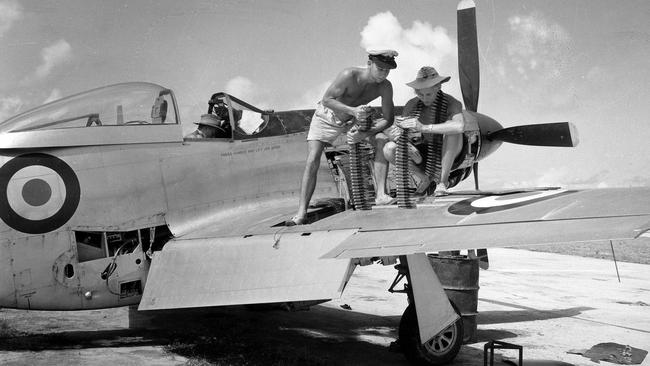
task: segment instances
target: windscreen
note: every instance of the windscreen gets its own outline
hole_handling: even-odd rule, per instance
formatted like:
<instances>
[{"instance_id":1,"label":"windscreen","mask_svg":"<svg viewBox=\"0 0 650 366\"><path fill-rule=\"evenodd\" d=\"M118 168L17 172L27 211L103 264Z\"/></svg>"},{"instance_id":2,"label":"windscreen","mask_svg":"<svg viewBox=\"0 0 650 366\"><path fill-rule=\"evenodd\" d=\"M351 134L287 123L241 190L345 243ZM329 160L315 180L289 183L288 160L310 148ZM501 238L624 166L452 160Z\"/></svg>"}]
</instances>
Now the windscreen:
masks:
<instances>
[{"instance_id":1,"label":"windscreen","mask_svg":"<svg viewBox=\"0 0 650 366\"><path fill-rule=\"evenodd\" d=\"M108 126L131 125L178 124L173 94L170 90L158 85L149 83L123 83L96 89L61 99L44 105L11 118L0 124L0 132L13 132L70 128Z\"/></svg>"}]
</instances>

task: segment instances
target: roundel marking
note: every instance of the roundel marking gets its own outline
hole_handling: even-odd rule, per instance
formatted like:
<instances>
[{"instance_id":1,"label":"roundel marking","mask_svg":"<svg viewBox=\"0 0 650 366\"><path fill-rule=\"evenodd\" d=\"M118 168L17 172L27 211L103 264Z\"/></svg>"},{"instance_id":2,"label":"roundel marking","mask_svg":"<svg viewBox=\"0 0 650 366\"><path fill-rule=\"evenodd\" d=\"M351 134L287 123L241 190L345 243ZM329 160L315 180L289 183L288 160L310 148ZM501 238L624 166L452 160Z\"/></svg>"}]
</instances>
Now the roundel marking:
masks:
<instances>
[{"instance_id":1,"label":"roundel marking","mask_svg":"<svg viewBox=\"0 0 650 366\"><path fill-rule=\"evenodd\" d=\"M66 195L65 184L61 176L54 170L41 165L32 165L18 170L11 178L7 187L7 194L10 207L21 217L31 220L41 220L53 216L63 205ZM40 192L37 188L40 183L32 182L36 178L46 183L51 192L49 199L41 205L34 205L42 202L45 198L45 192Z\"/></svg>"},{"instance_id":2,"label":"roundel marking","mask_svg":"<svg viewBox=\"0 0 650 366\"><path fill-rule=\"evenodd\" d=\"M471 206L478 208L485 208L512 205L525 202L539 199L545 197L558 195L567 191L564 189L559 190L553 190L536 192L532 194L528 195L520 196L512 198L508 197L498 196L490 196L481 198L471 202Z\"/></svg>"},{"instance_id":3,"label":"roundel marking","mask_svg":"<svg viewBox=\"0 0 650 366\"><path fill-rule=\"evenodd\" d=\"M28 181L23 185L22 194L23 199L30 205L35 206L42 206L50 200L52 194L52 190L47 182L39 178L35 178Z\"/></svg>"},{"instance_id":4,"label":"roundel marking","mask_svg":"<svg viewBox=\"0 0 650 366\"><path fill-rule=\"evenodd\" d=\"M484 197L472 198L457 202L452 205L447 209L449 213L457 215L469 215L474 213L478 214L489 213L511 209L531 204L549 199L558 196L575 192L564 189L556 189L543 191L518 193L511 196L505 195L497 195Z\"/></svg>"},{"instance_id":5,"label":"roundel marking","mask_svg":"<svg viewBox=\"0 0 650 366\"><path fill-rule=\"evenodd\" d=\"M0 168L0 219L15 230L31 234L41 234L55 230L62 226L74 215L80 200L80 187L78 179L72 168L62 160L54 156L41 153L32 153L17 156ZM35 172L50 172L41 176L33 176ZM22 178L21 175L29 175Z\"/></svg>"}]
</instances>

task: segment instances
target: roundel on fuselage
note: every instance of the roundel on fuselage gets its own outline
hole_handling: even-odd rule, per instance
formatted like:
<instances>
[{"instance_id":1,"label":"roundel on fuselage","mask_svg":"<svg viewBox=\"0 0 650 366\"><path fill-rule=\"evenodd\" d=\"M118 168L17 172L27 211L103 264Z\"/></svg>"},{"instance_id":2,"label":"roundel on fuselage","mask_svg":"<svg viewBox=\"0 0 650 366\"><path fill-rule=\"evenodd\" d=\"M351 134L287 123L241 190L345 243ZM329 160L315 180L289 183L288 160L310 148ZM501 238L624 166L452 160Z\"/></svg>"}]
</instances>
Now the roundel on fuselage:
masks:
<instances>
[{"instance_id":1,"label":"roundel on fuselage","mask_svg":"<svg viewBox=\"0 0 650 366\"><path fill-rule=\"evenodd\" d=\"M32 153L17 156L0 168L0 219L13 229L30 234L41 234L55 230L64 225L74 215L80 200L80 187L78 179L72 168L62 160L54 156L41 153Z\"/></svg>"}]
</instances>

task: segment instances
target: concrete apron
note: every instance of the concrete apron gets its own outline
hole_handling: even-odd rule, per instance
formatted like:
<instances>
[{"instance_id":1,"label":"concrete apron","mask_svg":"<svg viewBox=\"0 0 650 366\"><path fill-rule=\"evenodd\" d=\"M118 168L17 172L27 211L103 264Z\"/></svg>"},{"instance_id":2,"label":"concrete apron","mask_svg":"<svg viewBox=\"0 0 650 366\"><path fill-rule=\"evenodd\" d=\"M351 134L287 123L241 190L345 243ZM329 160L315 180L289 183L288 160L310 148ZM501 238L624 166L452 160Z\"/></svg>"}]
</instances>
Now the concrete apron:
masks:
<instances>
[{"instance_id":1,"label":"concrete apron","mask_svg":"<svg viewBox=\"0 0 650 366\"><path fill-rule=\"evenodd\" d=\"M489 250L490 270L480 272L477 342L463 346L455 361L454 365L483 365L483 344L494 339L524 346L524 359L538 359L564 361L577 365L595 365L588 358L566 352L573 349L588 349L599 343L613 342L650 351L650 265L646 265L618 262L621 279L619 284L613 261L520 250L498 248ZM391 276L393 268L374 265L358 268L341 300L332 302L324 306L339 306L341 302L349 304L354 311L389 316L401 315L405 305L405 296L381 294L382 285L379 281ZM371 337L363 341L387 345L393 340L389 337ZM497 350L495 354L507 357L517 357L514 350ZM371 289L377 289L375 296L368 296ZM650 356L641 364L650 366ZM604 366L611 363L600 361ZM388 301L376 301L383 298Z\"/></svg>"},{"instance_id":2,"label":"concrete apron","mask_svg":"<svg viewBox=\"0 0 650 366\"><path fill-rule=\"evenodd\" d=\"M479 296L479 327L484 330L512 332L515 336L504 341L524 345L524 358L560 360L576 364L593 364L590 360L578 355L566 354L570 349L588 349L599 343L613 342L650 351L650 266L618 262L621 279L619 284L613 261L536 252L520 255L521 251L501 249L490 251L490 269L481 273ZM646 359L643 364L650 364L650 359Z\"/></svg>"},{"instance_id":3,"label":"concrete apron","mask_svg":"<svg viewBox=\"0 0 650 366\"><path fill-rule=\"evenodd\" d=\"M453 365L483 365L483 344L492 339L523 345L525 359L559 360L576 365L597 365L585 357L565 353L572 349L587 349L598 343L615 342L650 351L650 307L642 304L650 304L650 265L619 263L622 283L618 283L613 261L507 249L490 249L490 270L480 272L477 342L462 347ZM395 339L400 316L406 307L406 295L386 293L395 273L392 266L371 265L357 268L342 298L313 308L306 312L242 313L239 318L251 317L260 321L259 333L280 332L283 337L290 336L298 330L306 330L305 339L320 335L315 341L305 341L322 359L337 360L339 365L409 365L404 357L385 348ZM150 335L128 330L128 308L71 312L29 312L3 309L3 321L19 331L40 334L67 332L92 339L82 348L61 348L59 336L46 336L57 341L38 351L5 349L0 352L0 364L17 365L85 364L90 365L122 364L143 365L168 365L185 364L187 359L164 350L165 341L149 340ZM500 355L515 356L514 351L497 350L495 360L500 360ZM127 339L119 338L115 347L105 343L115 339L115 329ZM102 344L96 348L85 348L97 342ZM342 310L342 304L348 304L352 310ZM642 365L650 365L649 355ZM155 345L143 346L142 340ZM613 365L602 360L601 365ZM181 312L180 319L185 319L185 313Z\"/></svg>"}]
</instances>

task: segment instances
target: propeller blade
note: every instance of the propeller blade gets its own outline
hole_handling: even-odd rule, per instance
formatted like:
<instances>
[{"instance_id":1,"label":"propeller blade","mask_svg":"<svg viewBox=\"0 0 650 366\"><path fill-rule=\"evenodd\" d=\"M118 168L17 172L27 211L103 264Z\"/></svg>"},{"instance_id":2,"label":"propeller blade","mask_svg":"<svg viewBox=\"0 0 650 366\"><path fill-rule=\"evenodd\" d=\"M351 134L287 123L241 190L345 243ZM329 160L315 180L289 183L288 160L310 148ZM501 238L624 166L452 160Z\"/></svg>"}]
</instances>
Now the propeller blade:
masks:
<instances>
[{"instance_id":1,"label":"propeller blade","mask_svg":"<svg viewBox=\"0 0 650 366\"><path fill-rule=\"evenodd\" d=\"M578 145L578 135L577 130L573 124L569 122L560 122L556 123L552 123L528 125L516 126L502 129L488 134L487 139L517 144L539 146L574 147Z\"/></svg>"},{"instance_id":2,"label":"propeller blade","mask_svg":"<svg viewBox=\"0 0 650 366\"><path fill-rule=\"evenodd\" d=\"M479 185L478 170L478 162L475 162L473 165L473 172L474 178L475 188L478 192L479 189Z\"/></svg>"},{"instance_id":3,"label":"propeller blade","mask_svg":"<svg viewBox=\"0 0 650 366\"><path fill-rule=\"evenodd\" d=\"M476 112L478 103L480 78L479 71L479 65L476 24L475 5L474 1L470 0L461 0L457 9L458 56L460 84L464 102L465 108L470 111Z\"/></svg>"}]
</instances>

